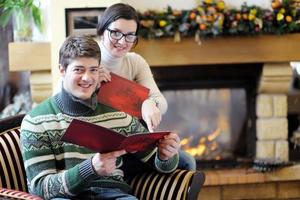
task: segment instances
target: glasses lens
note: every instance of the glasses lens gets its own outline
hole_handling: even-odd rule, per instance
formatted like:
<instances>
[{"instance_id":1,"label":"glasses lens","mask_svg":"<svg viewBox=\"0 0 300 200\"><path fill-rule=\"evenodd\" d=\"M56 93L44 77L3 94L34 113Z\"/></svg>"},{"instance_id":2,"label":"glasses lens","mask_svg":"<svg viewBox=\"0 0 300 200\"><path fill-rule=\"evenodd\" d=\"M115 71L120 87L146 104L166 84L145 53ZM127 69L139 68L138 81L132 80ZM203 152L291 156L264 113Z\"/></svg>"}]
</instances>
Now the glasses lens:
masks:
<instances>
[{"instance_id":1,"label":"glasses lens","mask_svg":"<svg viewBox=\"0 0 300 200\"><path fill-rule=\"evenodd\" d=\"M136 35L128 34L130 35L126 35L125 38L126 41L131 43L135 42L135 41L137 37Z\"/></svg>"},{"instance_id":2,"label":"glasses lens","mask_svg":"<svg viewBox=\"0 0 300 200\"><path fill-rule=\"evenodd\" d=\"M131 43L135 42L137 38L137 36L131 33L129 34L124 34L121 32L114 30L108 29L107 27L107 29L109 32L110 37L115 40L120 40L123 36L125 37L125 41Z\"/></svg>"},{"instance_id":3,"label":"glasses lens","mask_svg":"<svg viewBox=\"0 0 300 200\"><path fill-rule=\"evenodd\" d=\"M108 30L110 31L110 35L112 39L114 39L118 40L122 38L123 34L121 32L112 30Z\"/></svg>"}]
</instances>

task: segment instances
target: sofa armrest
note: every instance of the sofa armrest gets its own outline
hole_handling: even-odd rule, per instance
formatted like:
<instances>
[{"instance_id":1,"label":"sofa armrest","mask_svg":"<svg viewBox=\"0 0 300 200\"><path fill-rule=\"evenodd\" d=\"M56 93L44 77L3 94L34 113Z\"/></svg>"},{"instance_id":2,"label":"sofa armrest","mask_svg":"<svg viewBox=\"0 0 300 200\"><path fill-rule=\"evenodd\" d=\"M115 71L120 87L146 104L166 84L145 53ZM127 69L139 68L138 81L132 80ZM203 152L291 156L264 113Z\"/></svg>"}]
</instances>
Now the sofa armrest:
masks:
<instances>
[{"instance_id":1,"label":"sofa armrest","mask_svg":"<svg viewBox=\"0 0 300 200\"><path fill-rule=\"evenodd\" d=\"M128 182L132 189L132 194L138 198L143 200L162 199L196 199L199 194L201 187L204 184L205 178L204 172L196 171L180 170L176 170L175 172L168 174L164 174L156 172L145 172L137 175L129 179Z\"/></svg>"},{"instance_id":2,"label":"sofa armrest","mask_svg":"<svg viewBox=\"0 0 300 200\"><path fill-rule=\"evenodd\" d=\"M43 199L37 196L24 192L16 190L3 188L0 188L0 199L3 200L9 200L13 199L18 200L43 200Z\"/></svg>"}]
</instances>

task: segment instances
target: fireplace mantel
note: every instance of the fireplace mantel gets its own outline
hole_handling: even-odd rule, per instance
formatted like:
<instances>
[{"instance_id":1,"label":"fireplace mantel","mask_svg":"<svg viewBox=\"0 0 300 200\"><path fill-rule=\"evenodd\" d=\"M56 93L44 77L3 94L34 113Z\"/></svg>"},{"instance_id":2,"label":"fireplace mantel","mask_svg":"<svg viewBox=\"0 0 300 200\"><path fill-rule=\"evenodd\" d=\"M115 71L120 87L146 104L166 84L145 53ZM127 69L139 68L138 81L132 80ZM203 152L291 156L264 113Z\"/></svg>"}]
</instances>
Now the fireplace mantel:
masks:
<instances>
[{"instance_id":1,"label":"fireplace mantel","mask_svg":"<svg viewBox=\"0 0 300 200\"><path fill-rule=\"evenodd\" d=\"M230 64L235 63L266 63L300 61L299 47L300 41L300 34L275 35L248 36L236 37L220 37L212 39L203 39L201 45L198 45L193 38L182 38L181 42L175 43L172 38L158 39L149 40L141 39L133 51L142 55L150 65L152 67L158 67L190 65Z\"/></svg>"}]
</instances>

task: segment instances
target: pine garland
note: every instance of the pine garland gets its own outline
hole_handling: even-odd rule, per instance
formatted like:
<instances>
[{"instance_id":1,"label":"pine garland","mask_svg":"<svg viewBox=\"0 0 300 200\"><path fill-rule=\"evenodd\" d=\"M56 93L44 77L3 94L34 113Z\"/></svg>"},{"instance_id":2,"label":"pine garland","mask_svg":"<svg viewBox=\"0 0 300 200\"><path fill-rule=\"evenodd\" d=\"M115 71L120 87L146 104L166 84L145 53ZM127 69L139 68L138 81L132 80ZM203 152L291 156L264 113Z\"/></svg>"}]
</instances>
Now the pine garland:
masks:
<instances>
[{"instance_id":1,"label":"pine garland","mask_svg":"<svg viewBox=\"0 0 300 200\"><path fill-rule=\"evenodd\" d=\"M139 13L141 27L140 31L140 35L145 38L173 37L178 41L180 41L180 37L192 37L199 38L214 37L222 35L230 36L239 35L277 34L294 33L300 32L300 15L299 0L272 0L272 10L267 9L263 9L257 6L248 6L245 2L240 9L230 9L226 8L225 2L221 0L204 0L198 7L190 10L174 10L169 6L166 11L149 10L143 13Z\"/></svg>"}]
</instances>

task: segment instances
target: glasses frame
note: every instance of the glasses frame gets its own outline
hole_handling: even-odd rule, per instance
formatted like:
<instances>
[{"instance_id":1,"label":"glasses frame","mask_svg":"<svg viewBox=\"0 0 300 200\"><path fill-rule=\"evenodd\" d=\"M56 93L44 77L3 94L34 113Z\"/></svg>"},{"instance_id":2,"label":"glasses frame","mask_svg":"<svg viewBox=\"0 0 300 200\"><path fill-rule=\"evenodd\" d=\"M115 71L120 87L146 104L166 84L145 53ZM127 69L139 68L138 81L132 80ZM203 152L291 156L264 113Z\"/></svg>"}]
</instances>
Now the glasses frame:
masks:
<instances>
[{"instance_id":1,"label":"glasses frame","mask_svg":"<svg viewBox=\"0 0 300 200\"><path fill-rule=\"evenodd\" d=\"M111 39L119 41L120 40L124 37L125 37L125 41L129 43L135 43L137 41L138 37L136 34L132 34L132 33L125 34L119 31L110 29L108 28L105 29L109 32L109 36ZM121 37L119 38L112 37L112 32L116 32L121 34ZM135 36L135 40L133 41L128 41L127 35L128 36Z\"/></svg>"}]
</instances>

